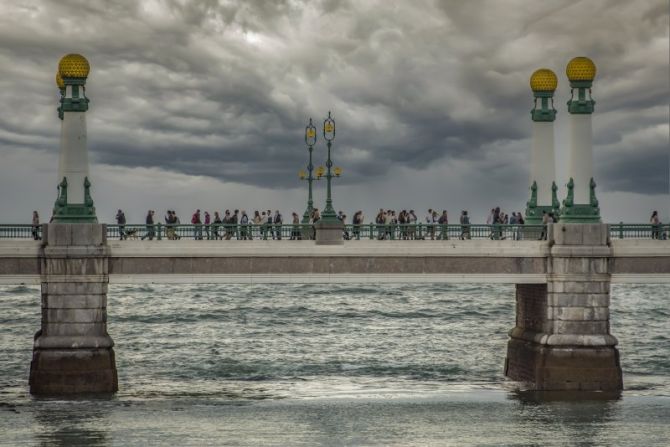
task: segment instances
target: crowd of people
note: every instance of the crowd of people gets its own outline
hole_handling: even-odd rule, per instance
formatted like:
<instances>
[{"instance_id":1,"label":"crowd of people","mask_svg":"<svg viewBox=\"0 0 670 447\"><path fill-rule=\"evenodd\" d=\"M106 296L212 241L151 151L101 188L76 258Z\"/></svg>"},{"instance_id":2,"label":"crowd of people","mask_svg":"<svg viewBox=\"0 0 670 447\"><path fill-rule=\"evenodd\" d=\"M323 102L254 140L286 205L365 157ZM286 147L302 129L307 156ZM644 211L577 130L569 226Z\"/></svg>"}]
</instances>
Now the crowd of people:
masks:
<instances>
[{"instance_id":1,"label":"crowd of people","mask_svg":"<svg viewBox=\"0 0 670 447\"><path fill-rule=\"evenodd\" d=\"M241 240L262 239L282 239L282 226L288 223L291 228L290 233L285 235L292 239L314 238L313 228L311 233L302 228L300 216L296 212L292 212L290 222L284 222L283 216L279 210L254 211L252 215L247 214L246 210L226 210L222 213L196 210L191 216L189 223L193 226L193 238L198 240L207 239L215 239L228 240L233 238ZM370 224L376 231L378 239L449 239L447 228L450 222L447 210L428 209L424 217L420 219L414 209L395 211L397 210L380 208ZM342 211L337 212L337 218L343 223L352 225L343 232L344 239L360 239L361 229L365 222L365 217L362 210L358 210L353 215L350 222ZM487 220L488 225L524 225L522 212L512 212L511 218L498 207L492 208ZM168 210L164 217L165 237L172 240L182 238L176 228L182 223L175 210ZM156 237L156 219L154 210L148 210L145 219L146 230L140 238L152 240ZM463 210L459 216L458 223L460 230L459 239L471 239L470 228L470 217L467 210ZM137 229L126 230L126 220L125 213L119 209L116 215L120 238L137 237ZM313 208L307 223L311 226L322 218L319 208ZM507 237L507 232L498 234L492 232L490 237L503 239ZM553 216L545 215L544 224L554 221ZM512 236L518 239L518 231ZM546 238L546 232L541 236Z\"/></svg>"},{"instance_id":2,"label":"crowd of people","mask_svg":"<svg viewBox=\"0 0 670 447\"><path fill-rule=\"evenodd\" d=\"M229 240L233 238L242 240L261 239L282 239L283 216L279 210L255 211L250 217L245 210L226 210L222 213L215 211L213 216L207 211L197 209L191 217L190 222L193 226L195 239L212 239ZM448 239L449 235L446 227L449 223L448 213L445 209L440 213L432 208L428 209L424 218L420 220L413 209L399 211L380 208L370 225L376 229L378 239ZM511 237L519 240L520 226L526 224L522 212L512 212L511 217L497 206L488 213L486 224L494 226L489 237L493 239L506 239L511 232L495 228L496 225L512 225ZM154 210L148 210L145 219L145 233L139 237L137 228L126 230L127 221L124 213L120 208L115 217L119 233L119 238L123 240L132 237L153 240L156 236L156 219ZM353 224L344 231L344 239L359 239L365 219L363 211L359 210L353 214L351 222L347 222L347 217L341 210L336 214L340 222ZM164 217L165 235L170 241L182 238L177 229L182 223L175 210L167 210ZM302 227L301 219L295 211L291 213L289 240L314 238L314 230L308 231ZM670 236L663 231L658 212L653 210L650 219L652 239L666 239ZM470 218L467 210L463 210L459 217L460 239L470 239ZM33 211L31 229L32 236L36 241L41 239L39 212ZM552 213L543 212L542 221L543 227L539 239L547 239L546 225L558 221ZM314 208L308 220L310 227L321 219L320 209Z\"/></svg>"}]
</instances>

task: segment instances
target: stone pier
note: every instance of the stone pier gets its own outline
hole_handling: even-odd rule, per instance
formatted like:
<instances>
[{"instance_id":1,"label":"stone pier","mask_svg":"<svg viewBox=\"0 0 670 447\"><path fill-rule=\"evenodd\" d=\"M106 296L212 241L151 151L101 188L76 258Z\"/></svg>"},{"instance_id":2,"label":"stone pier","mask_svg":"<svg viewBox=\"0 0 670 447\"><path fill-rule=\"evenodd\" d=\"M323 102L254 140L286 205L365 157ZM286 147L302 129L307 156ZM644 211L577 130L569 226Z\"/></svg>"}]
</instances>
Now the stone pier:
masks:
<instances>
[{"instance_id":1,"label":"stone pier","mask_svg":"<svg viewBox=\"0 0 670 447\"><path fill-rule=\"evenodd\" d=\"M622 377L616 338L610 334L609 316L610 284L609 259L612 255L609 239L608 226L603 224L558 224L550 225L549 231L551 248L547 263L547 284L516 284L516 327L511 330L505 367L505 375L514 380L527 383L533 389L547 391L578 390L583 391L620 391L622 387Z\"/></svg>"},{"instance_id":2,"label":"stone pier","mask_svg":"<svg viewBox=\"0 0 670 447\"><path fill-rule=\"evenodd\" d=\"M111 393L117 391L118 383L112 339L107 333L106 322L109 258L109 249L106 242L106 226L99 224L70 224L59 223L44 225L44 238L40 254L42 316L41 329L36 333L30 372L30 392L37 395L99 393Z\"/></svg>"}]
</instances>

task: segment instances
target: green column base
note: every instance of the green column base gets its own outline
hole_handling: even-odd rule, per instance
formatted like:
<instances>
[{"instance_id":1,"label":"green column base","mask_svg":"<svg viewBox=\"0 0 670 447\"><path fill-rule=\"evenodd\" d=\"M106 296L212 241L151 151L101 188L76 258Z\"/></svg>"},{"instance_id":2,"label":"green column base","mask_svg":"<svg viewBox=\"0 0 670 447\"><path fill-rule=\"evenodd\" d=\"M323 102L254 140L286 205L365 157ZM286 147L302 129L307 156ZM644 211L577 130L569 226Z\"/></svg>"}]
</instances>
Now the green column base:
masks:
<instances>
[{"instance_id":1,"label":"green column base","mask_svg":"<svg viewBox=\"0 0 670 447\"><path fill-rule=\"evenodd\" d=\"M63 206L58 205L54 206L52 223L98 223L95 210L95 207L82 204L68 204Z\"/></svg>"},{"instance_id":2,"label":"green column base","mask_svg":"<svg viewBox=\"0 0 670 447\"><path fill-rule=\"evenodd\" d=\"M542 224L543 216L543 211L546 211L547 214L553 213L554 217L558 220L559 214L559 210L551 206L535 206L533 207L527 207L525 214L525 223L534 225L538 224Z\"/></svg>"},{"instance_id":3,"label":"green column base","mask_svg":"<svg viewBox=\"0 0 670 447\"><path fill-rule=\"evenodd\" d=\"M588 204L584 205L580 205L564 206L561 211L561 217L560 221L563 223L601 223L601 219L599 211L599 207Z\"/></svg>"}]
</instances>

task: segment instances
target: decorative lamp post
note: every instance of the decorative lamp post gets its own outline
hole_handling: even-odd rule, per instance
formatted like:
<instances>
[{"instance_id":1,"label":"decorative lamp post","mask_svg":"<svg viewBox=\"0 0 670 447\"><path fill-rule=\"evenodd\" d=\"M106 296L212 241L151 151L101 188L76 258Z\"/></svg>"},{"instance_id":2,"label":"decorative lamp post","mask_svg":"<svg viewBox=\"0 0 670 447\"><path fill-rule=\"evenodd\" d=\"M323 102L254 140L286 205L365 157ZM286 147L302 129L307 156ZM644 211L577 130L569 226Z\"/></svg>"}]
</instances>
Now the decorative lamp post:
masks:
<instances>
[{"instance_id":1,"label":"decorative lamp post","mask_svg":"<svg viewBox=\"0 0 670 447\"><path fill-rule=\"evenodd\" d=\"M87 140L86 113L88 109L89 100L86 96L85 83L91 67L85 57L78 54L67 54L59 62L56 82L61 95L58 113L61 123L60 155L58 177L58 197L53 208L53 222L60 223L97 223L94 205L90 192L90 188Z\"/></svg>"},{"instance_id":2,"label":"decorative lamp post","mask_svg":"<svg viewBox=\"0 0 670 447\"><path fill-rule=\"evenodd\" d=\"M328 150L326 168L320 167L316 170L317 177L321 177L325 172L327 183L327 198L325 207L321 215L321 219L315 224L315 241L317 245L335 245L343 244L344 223L338 219L332 203L332 187L331 182L334 175L338 177L342 174L341 168L333 168L333 163L331 159L331 152L332 142L335 137L335 123L329 110L328 119L324 120L323 135L327 143Z\"/></svg>"},{"instance_id":3,"label":"decorative lamp post","mask_svg":"<svg viewBox=\"0 0 670 447\"><path fill-rule=\"evenodd\" d=\"M557 77L553 71L545 68L535 70L530 79L530 86L534 96L534 107L530 114L533 122L532 135L531 172L530 184L531 196L526 209L526 224L542 224L543 213L553 213L556 217L560 210L560 203L557 197L557 187L555 181L554 132L554 124L556 112L553 106L553 96L557 86Z\"/></svg>"},{"instance_id":4,"label":"decorative lamp post","mask_svg":"<svg viewBox=\"0 0 670 447\"><path fill-rule=\"evenodd\" d=\"M595 102L591 96L591 87L596 74L596 67L592 60L586 57L575 57L567 65L566 72L571 88L571 98L567 103L570 116L570 134L569 181L567 185L568 191L561 210L561 221L568 223L600 223L600 218L599 204L595 194L596 184L593 177L592 118ZM577 89L577 97L574 96Z\"/></svg>"},{"instance_id":5,"label":"decorative lamp post","mask_svg":"<svg viewBox=\"0 0 670 447\"><path fill-rule=\"evenodd\" d=\"M326 203L321 218L324 223L335 223L339 222L337 215L333 207L332 202L331 182L333 177L332 171L333 163L331 159L331 150L332 142L335 137L335 121L331 118L331 113L329 110L328 117L325 121L324 119L323 136L327 143L328 151L326 166L327 170L326 176L327 184L327 196Z\"/></svg>"},{"instance_id":6,"label":"decorative lamp post","mask_svg":"<svg viewBox=\"0 0 670 447\"><path fill-rule=\"evenodd\" d=\"M312 181L320 179L321 175L318 175L319 170L317 167L317 177L312 176L314 169L312 158L313 147L317 140L317 131L310 118L305 130L305 142L308 146L309 158L309 163L307 167L308 174L301 170L299 174L301 180L306 180L308 183L308 196L307 207L303 215L302 222L304 224L308 224L313 210L313 194Z\"/></svg>"}]
</instances>

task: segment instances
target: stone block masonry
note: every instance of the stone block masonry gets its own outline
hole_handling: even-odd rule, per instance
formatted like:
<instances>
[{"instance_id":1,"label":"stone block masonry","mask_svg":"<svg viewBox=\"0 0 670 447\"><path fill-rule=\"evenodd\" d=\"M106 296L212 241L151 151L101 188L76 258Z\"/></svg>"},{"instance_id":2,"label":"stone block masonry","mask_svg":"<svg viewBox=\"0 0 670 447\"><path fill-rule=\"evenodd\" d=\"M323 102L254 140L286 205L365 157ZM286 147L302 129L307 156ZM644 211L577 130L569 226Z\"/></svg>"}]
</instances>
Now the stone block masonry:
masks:
<instances>
[{"instance_id":1,"label":"stone block masonry","mask_svg":"<svg viewBox=\"0 0 670 447\"><path fill-rule=\"evenodd\" d=\"M119 388L112 340L107 331L107 299L109 264L109 249L106 243L106 227L99 224L66 224L58 223L47 225L42 233L46 235L40 253L40 261L42 316L41 329L36 333L29 380L31 394L50 395L100 393L113 393Z\"/></svg>"},{"instance_id":2,"label":"stone block masonry","mask_svg":"<svg viewBox=\"0 0 670 447\"><path fill-rule=\"evenodd\" d=\"M534 389L550 391L576 390L587 391L620 391L622 387L622 376L616 338L610 334L609 314L611 274L609 270L611 253L608 237L608 226L601 224L555 224L551 230L553 244L547 262L547 284L517 284L516 289L517 312L516 327L511 331L505 368L505 374L512 379L526 383Z\"/></svg>"}]
</instances>

